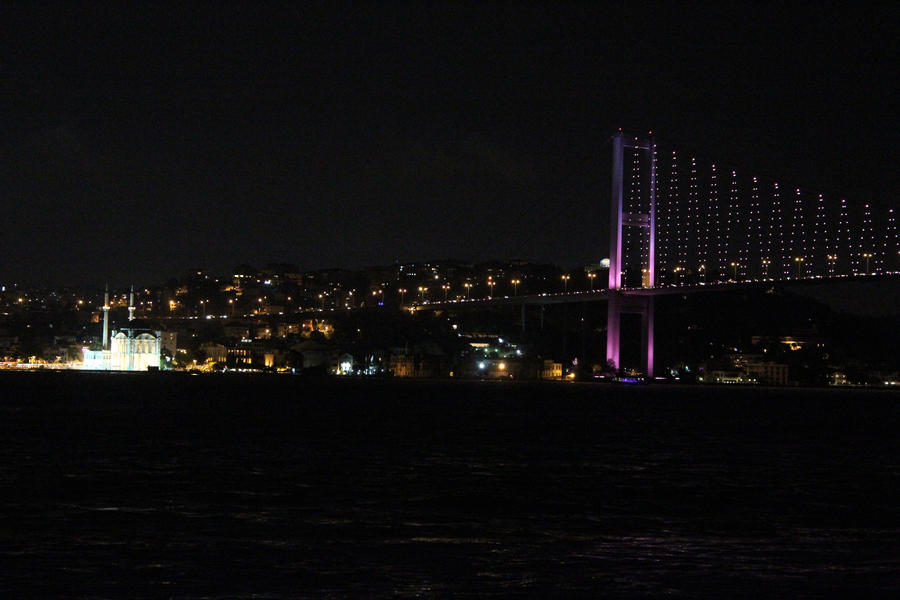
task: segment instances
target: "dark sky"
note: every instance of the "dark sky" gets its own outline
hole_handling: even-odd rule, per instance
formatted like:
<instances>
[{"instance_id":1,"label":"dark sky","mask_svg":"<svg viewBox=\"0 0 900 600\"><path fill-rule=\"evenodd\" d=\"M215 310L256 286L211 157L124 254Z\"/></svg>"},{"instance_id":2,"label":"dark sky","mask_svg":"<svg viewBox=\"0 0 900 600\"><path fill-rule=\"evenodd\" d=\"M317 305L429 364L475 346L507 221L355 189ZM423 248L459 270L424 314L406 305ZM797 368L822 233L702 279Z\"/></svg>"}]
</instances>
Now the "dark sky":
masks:
<instances>
[{"instance_id":1,"label":"dark sky","mask_svg":"<svg viewBox=\"0 0 900 600\"><path fill-rule=\"evenodd\" d=\"M515 258L575 265L605 257L602 202L609 192L607 139L618 127L645 132L737 169L849 199L888 205L898 192L897 8L848 9L829 4L717 6L623 2L399 6L384 2L315 10L306 5L241 3L198 7L130 3L83 6L12 2L0 5L0 196L3 204L0 281L55 284L103 281L153 283L197 265L225 273L238 263L295 262L305 269L332 266L352 267L445 257L468 259Z\"/></svg>"}]
</instances>

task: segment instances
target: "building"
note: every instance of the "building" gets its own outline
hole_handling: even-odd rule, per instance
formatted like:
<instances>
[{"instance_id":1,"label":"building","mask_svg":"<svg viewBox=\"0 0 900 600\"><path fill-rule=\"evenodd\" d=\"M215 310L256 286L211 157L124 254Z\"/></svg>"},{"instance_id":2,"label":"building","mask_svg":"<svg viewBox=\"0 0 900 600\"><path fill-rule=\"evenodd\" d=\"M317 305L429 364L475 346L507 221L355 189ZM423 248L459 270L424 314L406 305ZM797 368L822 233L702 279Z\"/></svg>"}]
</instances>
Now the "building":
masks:
<instances>
[{"instance_id":1,"label":"building","mask_svg":"<svg viewBox=\"0 0 900 600\"><path fill-rule=\"evenodd\" d=\"M175 357L177 350L177 332L173 331L160 331L161 341L161 349L167 352L169 357Z\"/></svg>"},{"instance_id":2,"label":"building","mask_svg":"<svg viewBox=\"0 0 900 600\"><path fill-rule=\"evenodd\" d=\"M392 376L397 377L430 378L444 375L445 371L442 367L440 355L420 351L411 353L401 352L392 352L389 359L389 369Z\"/></svg>"},{"instance_id":3,"label":"building","mask_svg":"<svg viewBox=\"0 0 900 600\"><path fill-rule=\"evenodd\" d=\"M124 328L109 335L109 295L107 290L104 296L102 350L83 349L82 369L89 370L128 371L144 371L160 368L162 332L137 328ZM132 289L128 310L129 314L129 321L133 321L134 305Z\"/></svg>"},{"instance_id":4,"label":"building","mask_svg":"<svg viewBox=\"0 0 900 600\"><path fill-rule=\"evenodd\" d=\"M553 360L544 360L542 364L541 373L541 379L562 379L562 363L551 361Z\"/></svg>"},{"instance_id":5,"label":"building","mask_svg":"<svg viewBox=\"0 0 900 600\"><path fill-rule=\"evenodd\" d=\"M786 364L769 361L763 362L748 362L744 368L748 376L756 378L761 384L770 385L788 385L789 381L788 375L789 369L788 365Z\"/></svg>"},{"instance_id":6,"label":"building","mask_svg":"<svg viewBox=\"0 0 900 600\"><path fill-rule=\"evenodd\" d=\"M94 351L84 348L82 368L86 370L141 371L160 368L161 332L146 329L124 328L118 331L113 331L110 339L107 343L108 349Z\"/></svg>"},{"instance_id":7,"label":"building","mask_svg":"<svg viewBox=\"0 0 900 600\"><path fill-rule=\"evenodd\" d=\"M212 342L207 342L200 345L200 350L206 355L206 360L215 363L226 363L228 358L228 352L225 345Z\"/></svg>"},{"instance_id":8,"label":"building","mask_svg":"<svg viewBox=\"0 0 900 600\"><path fill-rule=\"evenodd\" d=\"M420 376L417 370L417 365L413 356L405 354L397 354L391 353L389 360L389 369L391 374L395 377L413 377Z\"/></svg>"},{"instance_id":9,"label":"building","mask_svg":"<svg viewBox=\"0 0 900 600\"><path fill-rule=\"evenodd\" d=\"M253 363L252 352L252 347L248 340L242 340L226 347L226 362L228 367L238 369L251 367Z\"/></svg>"},{"instance_id":10,"label":"building","mask_svg":"<svg viewBox=\"0 0 900 600\"><path fill-rule=\"evenodd\" d=\"M702 378L701 380L708 383L741 384L754 384L758 383L758 379L753 374L738 370L731 370L719 369L717 370L710 370L708 376Z\"/></svg>"}]
</instances>

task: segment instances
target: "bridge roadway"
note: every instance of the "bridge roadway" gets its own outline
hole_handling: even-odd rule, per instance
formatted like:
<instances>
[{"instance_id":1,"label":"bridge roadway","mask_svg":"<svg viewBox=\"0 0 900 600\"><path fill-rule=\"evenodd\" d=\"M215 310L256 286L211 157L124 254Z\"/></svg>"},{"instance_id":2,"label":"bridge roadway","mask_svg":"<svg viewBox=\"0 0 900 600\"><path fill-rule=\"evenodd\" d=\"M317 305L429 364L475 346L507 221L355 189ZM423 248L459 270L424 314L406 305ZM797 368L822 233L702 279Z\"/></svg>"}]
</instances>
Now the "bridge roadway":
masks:
<instances>
[{"instance_id":1,"label":"bridge roadway","mask_svg":"<svg viewBox=\"0 0 900 600\"><path fill-rule=\"evenodd\" d=\"M741 282L731 282L648 288L623 288L619 291L624 295L642 297L720 291L732 291L752 288L792 285L810 285L854 281L871 281L885 279L900 275L900 271L887 273L847 275L832 277L819 276L795 278L758 280ZM425 310L455 308L483 308L493 306L524 305L545 305L578 302L607 302L611 294L609 289L598 289L591 291L576 291L565 293L546 293L534 295L501 296L490 298L428 301L409 304L403 307L408 310Z\"/></svg>"}]
</instances>

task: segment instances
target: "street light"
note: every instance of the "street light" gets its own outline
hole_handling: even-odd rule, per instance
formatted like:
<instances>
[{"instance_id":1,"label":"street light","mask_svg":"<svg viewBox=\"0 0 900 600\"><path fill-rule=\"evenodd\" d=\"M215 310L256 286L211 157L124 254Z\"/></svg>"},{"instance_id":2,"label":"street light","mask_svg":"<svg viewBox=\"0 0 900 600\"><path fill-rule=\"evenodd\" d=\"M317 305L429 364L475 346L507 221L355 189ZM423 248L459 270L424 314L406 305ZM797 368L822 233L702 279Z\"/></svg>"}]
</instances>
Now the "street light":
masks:
<instances>
[{"instance_id":1,"label":"street light","mask_svg":"<svg viewBox=\"0 0 900 600\"><path fill-rule=\"evenodd\" d=\"M561 275L561 280L563 281L564 285L564 293L567 293L567 285L570 278L570 275Z\"/></svg>"},{"instance_id":2,"label":"street light","mask_svg":"<svg viewBox=\"0 0 900 600\"><path fill-rule=\"evenodd\" d=\"M404 288L400 288L397 290L400 295L401 299L401 305L403 305L404 301L405 293L408 291Z\"/></svg>"},{"instance_id":3,"label":"street light","mask_svg":"<svg viewBox=\"0 0 900 600\"><path fill-rule=\"evenodd\" d=\"M447 295L450 288L450 286L448 283L444 283L441 287L444 292L444 301L446 304L447 300Z\"/></svg>"},{"instance_id":4,"label":"street light","mask_svg":"<svg viewBox=\"0 0 900 600\"><path fill-rule=\"evenodd\" d=\"M517 294L517 287L520 282L520 280L516 278L511 280L511 284L513 285L514 289L514 296L518 295Z\"/></svg>"},{"instance_id":5,"label":"street light","mask_svg":"<svg viewBox=\"0 0 900 600\"><path fill-rule=\"evenodd\" d=\"M705 264L700 264L698 268L702 276L703 282L705 285L706 281L706 268Z\"/></svg>"},{"instance_id":6,"label":"street light","mask_svg":"<svg viewBox=\"0 0 900 600\"><path fill-rule=\"evenodd\" d=\"M869 259L872 258L873 254L871 253L863 253L862 256L866 261L866 266L865 273L869 273Z\"/></svg>"},{"instance_id":7,"label":"street light","mask_svg":"<svg viewBox=\"0 0 900 600\"><path fill-rule=\"evenodd\" d=\"M234 316L234 299L229 299L228 302L231 306L231 316Z\"/></svg>"},{"instance_id":8,"label":"street light","mask_svg":"<svg viewBox=\"0 0 900 600\"><path fill-rule=\"evenodd\" d=\"M323 309L324 311L324 295L325 294L321 293L317 295L320 301L321 305L320 307L322 311Z\"/></svg>"},{"instance_id":9,"label":"street light","mask_svg":"<svg viewBox=\"0 0 900 600\"><path fill-rule=\"evenodd\" d=\"M487 282L487 286L488 284L490 290L489 294L489 298L492 299L493 285L494 287L495 283L492 278L493 277L489 277Z\"/></svg>"},{"instance_id":10,"label":"street light","mask_svg":"<svg viewBox=\"0 0 900 600\"><path fill-rule=\"evenodd\" d=\"M802 257L795 257L794 260L797 265L797 276L799 277L801 276L801 272L802 266L806 258Z\"/></svg>"},{"instance_id":11,"label":"street light","mask_svg":"<svg viewBox=\"0 0 900 600\"><path fill-rule=\"evenodd\" d=\"M418 286L419 297L419 301L422 302L424 301L424 295L428 288L424 286Z\"/></svg>"},{"instance_id":12,"label":"street light","mask_svg":"<svg viewBox=\"0 0 900 600\"><path fill-rule=\"evenodd\" d=\"M733 269L733 278L736 282L737 278L737 271L738 263L736 262L731 262L730 264Z\"/></svg>"},{"instance_id":13,"label":"street light","mask_svg":"<svg viewBox=\"0 0 900 600\"><path fill-rule=\"evenodd\" d=\"M463 285L466 290L466 298L468 301L470 294L470 290L473 284L469 282L465 282Z\"/></svg>"},{"instance_id":14,"label":"street light","mask_svg":"<svg viewBox=\"0 0 900 600\"><path fill-rule=\"evenodd\" d=\"M594 280L595 279L597 275L593 272L588 272L587 276L589 280L589 289L592 293L593 290Z\"/></svg>"}]
</instances>

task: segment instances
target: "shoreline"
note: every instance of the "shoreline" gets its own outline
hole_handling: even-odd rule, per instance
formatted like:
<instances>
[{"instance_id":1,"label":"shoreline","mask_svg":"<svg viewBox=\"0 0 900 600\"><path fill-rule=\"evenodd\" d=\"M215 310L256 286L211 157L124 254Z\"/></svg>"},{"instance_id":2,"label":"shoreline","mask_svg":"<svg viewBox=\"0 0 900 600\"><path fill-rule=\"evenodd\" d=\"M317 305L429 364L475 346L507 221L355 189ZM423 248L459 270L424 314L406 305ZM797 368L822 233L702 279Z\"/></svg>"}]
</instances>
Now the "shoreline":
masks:
<instances>
[{"instance_id":1,"label":"shoreline","mask_svg":"<svg viewBox=\"0 0 900 600\"><path fill-rule=\"evenodd\" d=\"M320 384L329 383L340 385L355 383L382 383L459 385L478 384L501 386L574 386L578 387L656 389L668 388L679 389L782 391L863 391L900 392L900 386L884 385L862 385L852 384L837 386L828 385L808 386L795 385L781 386L754 384L725 384L688 382L684 383L666 380L647 381L639 383L626 383L607 380L521 379L439 377L347 376L305 376L301 374L254 371L195 372L187 371L118 371L88 370L69 368L34 368L30 369L0 369L0 378L8 373L23 374L51 374L55 376L70 374L89 376L102 376L148 378L152 379L201 377L206 378L226 377L244 379L264 379L268 381L280 380Z\"/></svg>"}]
</instances>

